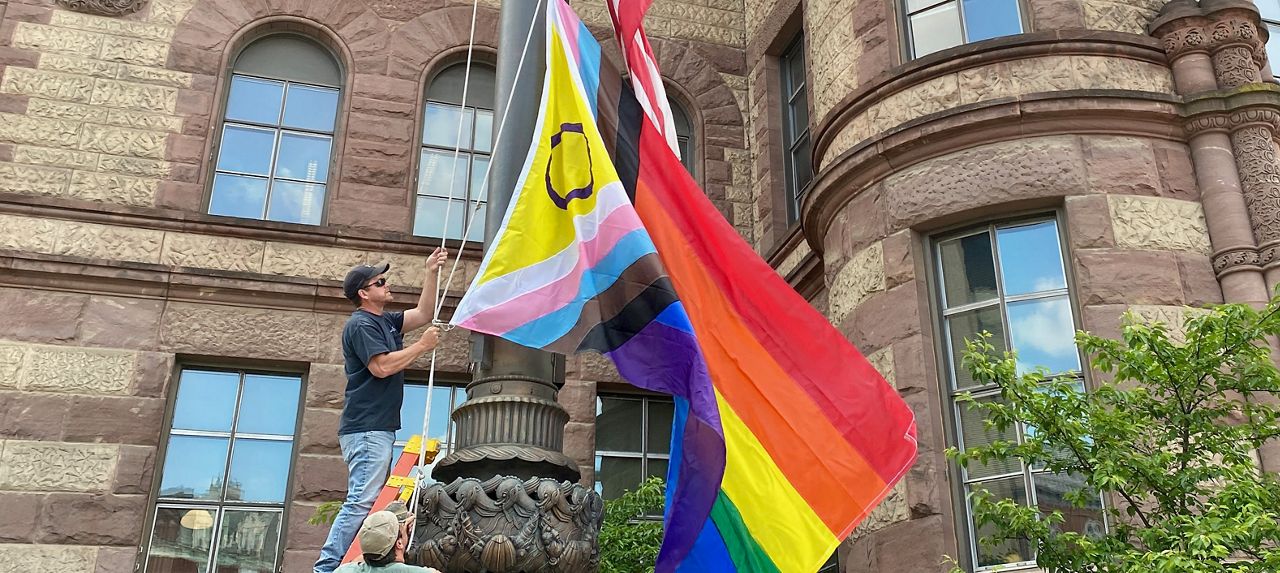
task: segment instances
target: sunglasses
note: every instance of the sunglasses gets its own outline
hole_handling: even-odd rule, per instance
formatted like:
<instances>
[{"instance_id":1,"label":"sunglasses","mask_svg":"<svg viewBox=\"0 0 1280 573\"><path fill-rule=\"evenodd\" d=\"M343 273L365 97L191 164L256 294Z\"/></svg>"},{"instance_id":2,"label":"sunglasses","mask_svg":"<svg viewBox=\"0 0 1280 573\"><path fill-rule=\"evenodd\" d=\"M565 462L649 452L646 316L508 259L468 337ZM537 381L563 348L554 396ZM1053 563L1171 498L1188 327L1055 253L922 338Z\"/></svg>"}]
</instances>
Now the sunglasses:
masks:
<instances>
[{"instance_id":1,"label":"sunglasses","mask_svg":"<svg viewBox=\"0 0 1280 573\"><path fill-rule=\"evenodd\" d=\"M384 287L387 283L387 278L380 278L378 280L368 284L364 287L365 289L373 287Z\"/></svg>"}]
</instances>

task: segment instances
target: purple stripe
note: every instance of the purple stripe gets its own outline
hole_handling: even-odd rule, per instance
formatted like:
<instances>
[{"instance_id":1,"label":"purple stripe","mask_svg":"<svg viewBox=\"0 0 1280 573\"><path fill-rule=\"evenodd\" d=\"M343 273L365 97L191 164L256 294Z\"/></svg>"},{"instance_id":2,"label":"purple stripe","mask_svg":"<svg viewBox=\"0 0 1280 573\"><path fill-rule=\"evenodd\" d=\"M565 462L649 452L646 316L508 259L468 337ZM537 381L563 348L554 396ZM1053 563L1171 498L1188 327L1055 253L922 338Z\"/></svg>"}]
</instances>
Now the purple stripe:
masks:
<instances>
[{"instance_id":1,"label":"purple stripe","mask_svg":"<svg viewBox=\"0 0 1280 573\"><path fill-rule=\"evenodd\" d=\"M667 485L674 490L666 515L664 539L657 563L657 572L670 572L688 554L707 520L718 493L725 466L725 444L713 387L696 339L692 334L655 321L648 324L625 344L607 354L613 361L624 378L639 387L684 398L690 405L689 415L682 428L673 428L680 436L679 449L678 483Z\"/></svg>"}]
</instances>

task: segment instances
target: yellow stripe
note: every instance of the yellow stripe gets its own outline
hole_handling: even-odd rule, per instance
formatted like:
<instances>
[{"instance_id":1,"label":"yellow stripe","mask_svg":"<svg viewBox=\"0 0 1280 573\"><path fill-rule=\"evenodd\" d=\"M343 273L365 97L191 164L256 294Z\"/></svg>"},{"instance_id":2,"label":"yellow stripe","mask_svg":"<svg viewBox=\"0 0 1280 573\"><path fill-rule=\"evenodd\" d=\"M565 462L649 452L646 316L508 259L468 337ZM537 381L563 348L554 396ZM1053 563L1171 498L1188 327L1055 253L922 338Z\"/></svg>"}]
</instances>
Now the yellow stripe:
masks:
<instances>
[{"instance_id":1,"label":"yellow stripe","mask_svg":"<svg viewBox=\"0 0 1280 573\"><path fill-rule=\"evenodd\" d=\"M721 489L732 501L755 540L774 562L782 573L810 573L819 567L840 542L790 483L747 427L717 390L716 395L726 442L726 467Z\"/></svg>"}]
</instances>

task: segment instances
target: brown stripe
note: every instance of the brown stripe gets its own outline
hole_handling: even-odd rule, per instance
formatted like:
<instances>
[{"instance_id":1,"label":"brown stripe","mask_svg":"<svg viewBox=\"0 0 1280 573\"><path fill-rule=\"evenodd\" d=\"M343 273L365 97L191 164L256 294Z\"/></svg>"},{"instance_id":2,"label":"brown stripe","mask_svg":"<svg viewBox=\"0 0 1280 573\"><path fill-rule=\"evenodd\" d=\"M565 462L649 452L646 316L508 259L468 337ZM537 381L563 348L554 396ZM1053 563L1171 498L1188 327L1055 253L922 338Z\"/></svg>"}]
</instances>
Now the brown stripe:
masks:
<instances>
[{"instance_id":1,"label":"brown stripe","mask_svg":"<svg viewBox=\"0 0 1280 573\"><path fill-rule=\"evenodd\" d=\"M650 253L641 257L628 267L612 285L585 305L578 320L570 331L544 348L548 350L568 354L576 353L581 342L588 333L599 324L615 317L637 296L644 292L653 283L666 275L657 254Z\"/></svg>"}]
</instances>

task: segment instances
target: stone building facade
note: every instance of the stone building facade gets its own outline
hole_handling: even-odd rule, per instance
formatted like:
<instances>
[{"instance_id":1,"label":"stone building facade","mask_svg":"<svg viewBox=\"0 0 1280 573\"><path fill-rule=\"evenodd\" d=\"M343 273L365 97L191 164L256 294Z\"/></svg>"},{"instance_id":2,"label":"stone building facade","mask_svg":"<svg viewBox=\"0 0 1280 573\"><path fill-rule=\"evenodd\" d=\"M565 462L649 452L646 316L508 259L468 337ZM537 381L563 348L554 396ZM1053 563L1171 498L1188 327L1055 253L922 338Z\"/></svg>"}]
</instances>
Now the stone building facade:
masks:
<instances>
[{"instance_id":1,"label":"stone building facade","mask_svg":"<svg viewBox=\"0 0 1280 573\"><path fill-rule=\"evenodd\" d=\"M169 571L197 562L308 572L327 529L305 523L319 503L342 497L346 478L335 435L344 382L337 336L349 310L337 282L353 263L389 261L400 300L415 298L426 254L439 243L436 144L440 117L482 117L493 107L451 100L468 42L472 3L451 0L0 0L0 439L0 571ZM879 367L917 413L920 460L893 493L838 551L832 569L854 572L945 572L949 555L971 570L1032 557L1021 547L996 555L978 553L963 497L968 487L989 487L1042 506L1053 496L1053 480L1022 467L965 475L946 461L942 450L982 436L951 400L964 375L953 371L952 341L975 328L994 330L1030 360L1078 370L1071 329L1117 334L1122 312L1176 323L1190 305L1263 301L1280 280L1280 168L1274 143L1280 105L1266 50L1272 1L1215 0L1009 0L980 15L954 0L656 0L647 25L673 100L688 115L689 167L729 222ZM605 491L662 471L662 400L631 393L606 360L569 357L560 400L570 415L564 450ZM451 332L438 356L443 412L460 401L471 352L465 333ZM494 62L498 0L481 0L475 28L477 70ZM480 257L474 243L464 248L448 305L454 304ZM602 38L609 18L602 0L571 2ZM194 478L180 471L196 459L225 461ZM613 437L635 422L647 428L639 445ZM484 137L475 130L467 156L486 161ZM1280 469L1280 451L1259 453L1268 471ZM410 378L425 383L425 360Z\"/></svg>"}]
</instances>

